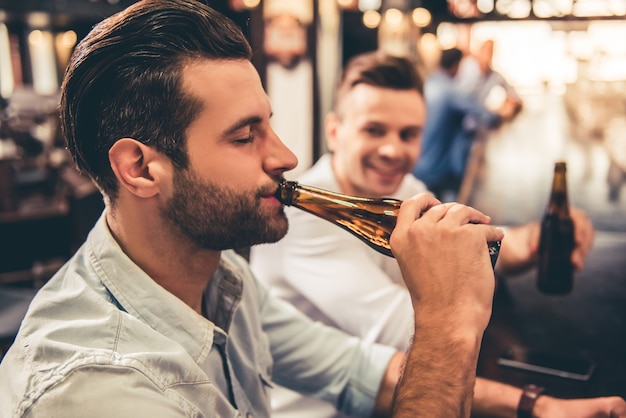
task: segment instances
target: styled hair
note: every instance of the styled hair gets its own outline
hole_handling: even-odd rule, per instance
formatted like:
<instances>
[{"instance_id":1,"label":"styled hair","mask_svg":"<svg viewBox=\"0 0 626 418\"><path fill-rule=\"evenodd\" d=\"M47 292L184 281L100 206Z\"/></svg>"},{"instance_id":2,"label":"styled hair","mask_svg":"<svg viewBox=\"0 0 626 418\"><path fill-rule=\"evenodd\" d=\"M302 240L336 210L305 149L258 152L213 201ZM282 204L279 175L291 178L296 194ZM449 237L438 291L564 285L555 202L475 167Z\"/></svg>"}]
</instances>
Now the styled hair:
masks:
<instances>
[{"instance_id":1,"label":"styled hair","mask_svg":"<svg viewBox=\"0 0 626 418\"><path fill-rule=\"evenodd\" d=\"M460 63L463 57L463 53L460 49L456 48L451 48L442 50L439 63L440 67L447 70L451 70L452 68Z\"/></svg>"},{"instance_id":2,"label":"styled hair","mask_svg":"<svg viewBox=\"0 0 626 418\"><path fill-rule=\"evenodd\" d=\"M238 26L229 19L213 9L195 0L143 0L97 24L75 49L66 70L61 90L60 110L61 126L67 146L79 170L88 173L106 197L112 202L117 198L118 184L109 162L108 151L117 140L128 137L153 147L168 156L176 167L185 168L189 165L184 132L202 109L201 101L183 91L182 69L189 61L207 59L251 59L250 45Z\"/></svg>"},{"instance_id":3,"label":"styled hair","mask_svg":"<svg viewBox=\"0 0 626 418\"><path fill-rule=\"evenodd\" d=\"M348 61L341 76L335 96L334 105L336 111L344 96L357 85L361 84L365 84L377 87L400 90L415 90L423 95L423 79L418 70L417 63L407 57L401 56L396 56L380 51L374 51L357 55Z\"/></svg>"}]
</instances>

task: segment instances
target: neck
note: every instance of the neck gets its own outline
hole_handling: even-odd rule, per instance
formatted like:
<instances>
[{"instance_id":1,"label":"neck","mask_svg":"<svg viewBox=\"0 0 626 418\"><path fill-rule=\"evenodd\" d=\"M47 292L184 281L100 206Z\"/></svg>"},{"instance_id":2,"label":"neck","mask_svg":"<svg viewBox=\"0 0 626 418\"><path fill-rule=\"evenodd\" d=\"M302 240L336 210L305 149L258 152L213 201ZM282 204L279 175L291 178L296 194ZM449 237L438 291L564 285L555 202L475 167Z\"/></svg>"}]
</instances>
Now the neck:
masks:
<instances>
[{"instance_id":1,"label":"neck","mask_svg":"<svg viewBox=\"0 0 626 418\"><path fill-rule=\"evenodd\" d=\"M145 208L134 208L116 207L115 212L107 211L107 223L113 235L125 253L157 283L184 302L197 312L202 315L202 294L210 279L218 268L221 252L208 250L199 248L183 237L179 232L165 226L161 218L157 207Z\"/></svg>"}]
</instances>

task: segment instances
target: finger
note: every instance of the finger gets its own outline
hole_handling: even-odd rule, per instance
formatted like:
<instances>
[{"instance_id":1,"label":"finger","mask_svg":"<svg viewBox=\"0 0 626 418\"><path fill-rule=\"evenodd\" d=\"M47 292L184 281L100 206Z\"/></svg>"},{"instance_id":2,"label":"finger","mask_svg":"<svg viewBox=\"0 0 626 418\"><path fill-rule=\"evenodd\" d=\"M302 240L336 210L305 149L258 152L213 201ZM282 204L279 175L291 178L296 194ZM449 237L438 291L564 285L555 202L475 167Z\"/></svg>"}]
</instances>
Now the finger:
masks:
<instances>
[{"instance_id":1,"label":"finger","mask_svg":"<svg viewBox=\"0 0 626 418\"><path fill-rule=\"evenodd\" d=\"M571 262L573 266L575 271L579 271L583 269L584 265L585 255L582 254L582 251L578 250L575 249L572 253L571 258Z\"/></svg>"},{"instance_id":2,"label":"finger","mask_svg":"<svg viewBox=\"0 0 626 418\"><path fill-rule=\"evenodd\" d=\"M476 224L489 224L491 219L489 216L478 210L472 207L456 203L450 206L444 216L441 222L449 222L454 225L464 225L469 223Z\"/></svg>"},{"instance_id":3,"label":"finger","mask_svg":"<svg viewBox=\"0 0 626 418\"><path fill-rule=\"evenodd\" d=\"M577 247L580 247L586 254L590 249L594 239L594 232L592 227L588 225L581 225L575 228L575 243Z\"/></svg>"},{"instance_id":4,"label":"finger","mask_svg":"<svg viewBox=\"0 0 626 418\"><path fill-rule=\"evenodd\" d=\"M422 214L421 218L428 221L435 222L439 222L446 214L448 210L456 204L455 202L449 202L447 203L439 204L429 208L429 209Z\"/></svg>"},{"instance_id":5,"label":"finger","mask_svg":"<svg viewBox=\"0 0 626 418\"><path fill-rule=\"evenodd\" d=\"M571 255L571 261L576 271L580 271L584 267L586 259L590 250L591 246L589 243L588 238L584 238L586 239L581 241L576 240L576 244L574 249Z\"/></svg>"},{"instance_id":6,"label":"finger","mask_svg":"<svg viewBox=\"0 0 626 418\"><path fill-rule=\"evenodd\" d=\"M397 227L408 227L425 212L437 205L441 205L441 202L430 193L421 193L408 199L404 200L401 206L396 223Z\"/></svg>"},{"instance_id":7,"label":"finger","mask_svg":"<svg viewBox=\"0 0 626 418\"><path fill-rule=\"evenodd\" d=\"M577 271L581 270L584 266L585 261L591 249L594 239L594 230L592 225L585 212L583 211L572 208L570 213L575 224L575 247L571 259L573 265L576 270Z\"/></svg>"},{"instance_id":8,"label":"finger","mask_svg":"<svg viewBox=\"0 0 626 418\"><path fill-rule=\"evenodd\" d=\"M485 237L487 243L503 241L505 233L503 229L501 228L485 224L479 224L477 225L471 225L471 227L479 229Z\"/></svg>"}]
</instances>

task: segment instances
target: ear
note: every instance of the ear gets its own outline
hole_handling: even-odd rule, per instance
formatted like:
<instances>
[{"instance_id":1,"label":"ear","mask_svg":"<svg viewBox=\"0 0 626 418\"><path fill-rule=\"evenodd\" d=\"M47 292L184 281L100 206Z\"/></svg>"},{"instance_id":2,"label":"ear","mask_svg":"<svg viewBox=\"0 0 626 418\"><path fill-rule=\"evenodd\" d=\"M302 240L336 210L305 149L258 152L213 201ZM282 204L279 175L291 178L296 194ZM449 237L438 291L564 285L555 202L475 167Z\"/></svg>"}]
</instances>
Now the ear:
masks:
<instances>
[{"instance_id":1,"label":"ear","mask_svg":"<svg viewBox=\"0 0 626 418\"><path fill-rule=\"evenodd\" d=\"M335 112L329 112L325 118L325 128L327 147L330 152L334 152L336 147L337 139L337 130L340 124L340 120L339 115Z\"/></svg>"},{"instance_id":2,"label":"ear","mask_svg":"<svg viewBox=\"0 0 626 418\"><path fill-rule=\"evenodd\" d=\"M169 160L153 148L131 138L122 138L115 143L109 150L109 158L112 169L118 179L120 186L126 189L136 196L143 198L149 198L158 194L163 186L162 182L167 179L165 178L167 171L165 165Z\"/></svg>"}]
</instances>

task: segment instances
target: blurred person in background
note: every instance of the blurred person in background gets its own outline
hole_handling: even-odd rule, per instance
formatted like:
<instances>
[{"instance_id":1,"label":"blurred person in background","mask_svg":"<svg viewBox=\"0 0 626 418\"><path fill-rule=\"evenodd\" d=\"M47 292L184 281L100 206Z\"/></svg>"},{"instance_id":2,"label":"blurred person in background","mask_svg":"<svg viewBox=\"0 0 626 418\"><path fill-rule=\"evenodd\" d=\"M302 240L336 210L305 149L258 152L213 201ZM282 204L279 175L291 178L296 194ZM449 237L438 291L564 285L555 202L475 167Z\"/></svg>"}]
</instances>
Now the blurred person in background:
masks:
<instances>
[{"instance_id":1,"label":"blurred person in background","mask_svg":"<svg viewBox=\"0 0 626 418\"><path fill-rule=\"evenodd\" d=\"M422 135L420 158L413 169L413 174L424 183L435 196L444 201L452 201L456 199L463 179L468 153L468 147L474 139L474 134L466 129L464 124L467 117L471 117L478 125L493 128L514 115L515 109L512 103L505 103L497 109L491 111L476 95L461 88L455 78L458 72L463 55L462 51L456 48L442 50L438 68L428 75L424 87L424 95L428 116Z\"/></svg>"},{"instance_id":2,"label":"blurred person in background","mask_svg":"<svg viewBox=\"0 0 626 418\"><path fill-rule=\"evenodd\" d=\"M509 122L521 112L523 106L523 102L516 90L506 79L502 74L493 68L494 41L490 39L481 43L476 54L466 55L462 60L455 80L462 90L474 96L488 110L498 113L501 108L511 113L503 120ZM494 128L501 128L499 124L495 126L488 123L483 123L475 115L470 113L463 119L463 129L456 138L452 148L452 164L454 172L462 176L466 171L467 164L470 157L471 149L476 140L485 139L492 133Z\"/></svg>"},{"instance_id":3,"label":"blurred person in background","mask_svg":"<svg viewBox=\"0 0 626 418\"><path fill-rule=\"evenodd\" d=\"M407 349L414 324L411 297L402 281L397 260L374 251L351 234L331 223L296 208L286 209L290 227L287 235L279 243L251 247L251 267L258 278L268 285L273 293L291 302L314 320L339 328L366 341L383 343L401 350ZM326 134L329 152L297 180L302 183L337 192L374 198L389 197L404 199L426 190L425 185L413 177L411 170L419 156L423 126L428 123L422 91L422 81L411 60L374 52L355 57L347 65L336 90L334 108L326 117ZM532 412L534 417L613 417L626 415L626 405L621 398L600 398L584 400L563 400L544 395L539 397ZM539 222L507 229L496 268L501 273L517 272L535 265L539 239ZM515 417L522 389L478 377L475 384L473 410L476 415ZM274 416L312 418L343 416L331 404L276 386L273 400ZM582 268L593 241L594 231L584 212L573 209L572 214L576 227L576 249L571 256L576 269Z\"/></svg>"},{"instance_id":4,"label":"blurred person in background","mask_svg":"<svg viewBox=\"0 0 626 418\"><path fill-rule=\"evenodd\" d=\"M355 416L415 417L425 411L430 416L469 416L481 339L490 317L495 282L486 243L503 239L503 232L488 224L489 217L472 208L457 204L442 204L427 193L414 196L403 204L390 242L414 299L427 301L415 307L415 343L405 354L392 347L363 341L331 327L321 326L281 299L274 297L255 279L245 259L232 249L279 240L289 227L281 204L275 195L284 173L297 165L297 159L271 128L272 107L251 59L252 49L238 26L203 3L190 0L144 0L102 21L78 44L70 59L62 86L60 112L65 141L79 169L90 175L104 196L105 209L78 252L36 293L14 342L0 365L0 417L270 417L270 390L274 382L331 399L336 407ZM429 235L429 245L414 246L419 235Z\"/></svg>"},{"instance_id":5,"label":"blurred person in background","mask_svg":"<svg viewBox=\"0 0 626 418\"><path fill-rule=\"evenodd\" d=\"M462 89L475 95L479 101L483 102L487 108L494 110L501 106L504 101L509 101L515 115L521 111L523 106L523 102L515 88L510 84L502 74L493 68L493 61L495 42L490 39L481 43L477 53L474 55L467 55L462 59L458 73L456 77L457 82Z\"/></svg>"}]
</instances>

